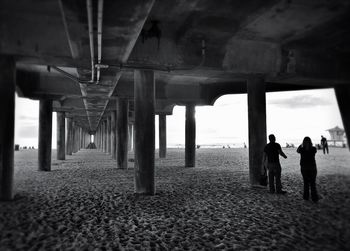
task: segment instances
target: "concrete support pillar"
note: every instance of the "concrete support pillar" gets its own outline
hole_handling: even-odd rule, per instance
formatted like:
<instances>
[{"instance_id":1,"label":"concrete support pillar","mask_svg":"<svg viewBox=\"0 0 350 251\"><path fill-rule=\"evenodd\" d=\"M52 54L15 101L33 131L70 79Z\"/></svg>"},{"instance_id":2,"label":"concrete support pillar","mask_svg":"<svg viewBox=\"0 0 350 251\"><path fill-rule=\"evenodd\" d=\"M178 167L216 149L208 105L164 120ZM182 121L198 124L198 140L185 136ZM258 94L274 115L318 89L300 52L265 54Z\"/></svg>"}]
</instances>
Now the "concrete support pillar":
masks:
<instances>
[{"instance_id":1,"label":"concrete support pillar","mask_svg":"<svg viewBox=\"0 0 350 251\"><path fill-rule=\"evenodd\" d=\"M84 149L86 147L87 141L87 131L86 133L85 129L82 130L82 136L83 134L82 139L82 144L81 148Z\"/></svg>"},{"instance_id":2,"label":"concrete support pillar","mask_svg":"<svg viewBox=\"0 0 350 251\"><path fill-rule=\"evenodd\" d=\"M72 153L75 153L75 142L76 138L75 127L75 123L73 120L72 125Z\"/></svg>"},{"instance_id":3,"label":"concrete support pillar","mask_svg":"<svg viewBox=\"0 0 350 251\"><path fill-rule=\"evenodd\" d=\"M84 137L83 143L83 147L81 148L85 149L90 142L89 136L88 132L84 129L83 137Z\"/></svg>"},{"instance_id":4,"label":"concrete support pillar","mask_svg":"<svg viewBox=\"0 0 350 251\"><path fill-rule=\"evenodd\" d=\"M249 167L250 181L251 185L259 185L259 180L261 172L262 160L263 154L263 150L266 143L267 136L266 135L266 105L265 88L265 84L263 78L259 77L251 77L247 82L248 104L248 115L249 137Z\"/></svg>"},{"instance_id":5,"label":"concrete support pillar","mask_svg":"<svg viewBox=\"0 0 350 251\"><path fill-rule=\"evenodd\" d=\"M85 144L86 136L85 131L82 127L81 130L81 136L80 145L80 149L83 149Z\"/></svg>"},{"instance_id":6,"label":"concrete support pillar","mask_svg":"<svg viewBox=\"0 0 350 251\"><path fill-rule=\"evenodd\" d=\"M161 158L165 158L166 156L167 145L166 144L166 115L164 114L159 114L159 157Z\"/></svg>"},{"instance_id":7,"label":"concrete support pillar","mask_svg":"<svg viewBox=\"0 0 350 251\"><path fill-rule=\"evenodd\" d=\"M109 115L107 118L107 153L111 154L111 118Z\"/></svg>"},{"instance_id":8,"label":"concrete support pillar","mask_svg":"<svg viewBox=\"0 0 350 251\"><path fill-rule=\"evenodd\" d=\"M84 144L83 148L86 149L87 146L91 143L92 143L91 139L91 135L85 130L84 139L85 137Z\"/></svg>"},{"instance_id":9,"label":"concrete support pillar","mask_svg":"<svg viewBox=\"0 0 350 251\"><path fill-rule=\"evenodd\" d=\"M94 139L95 141L96 148L99 150L99 137L100 139L99 135L100 131L100 127L98 127L96 132L95 135Z\"/></svg>"},{"instance_id":10,"label":"concrete support pillar","mask_svg":"<svg viewBox=\"0 0 350 251\"><path fill-rule=\"evenodd\" d=\"M98 127L95 132L92 134L89 134L89 143L92 143L92 135L94 136L94 142L97 150L98 148Z\"/></svg>"},{"instance_id":11,"label":"concrete support pillar","mask_svg":"<svg viewBox=\"0 0 350 251\"><path fill-rule=\"evenodd\" d=\"M100 151L103 152L104 141L103 138L103 132L104 134L103 127L104 129L103 121L101 121L100 124Z\"/></svg>"},{"instance_id":12,"label":"concrete support pillar","mask_svg":"<svg viewBox=\"0 0 350 251\"><path fill-rule=\"evenodd\" d=\"M73 153L76 153L77 152L77 148L76 150L77 147L76 145L77 139L77 129L76 124L73 120Z\"/></svg>"},{"instance_id":13,"label":"concrete support pillar","mask_svg":"<svg viewBox=\"0 0 350 251\"><path fill-rule=\"evenodd\" d=\"M79 150L83 148L84 142L83 141L84 139L83 128L79 127L79 136L80 134L79 139Z\"/></svg>"},{"instance_id":14,"label":"concrete support pillar","mask_svg":"<svg viewBox=\"0 0 350 251\"><path fill-rule=\"evenodd\" d=\"M131 140L132 145L132 149L134 152L135 154L135 123L133 123L132 128L132 142Z\"/></svg>"},{"instance_id":15,"label":"concrete support pillar","mask_svg":"<svg viewBox=\"0 0 350 251\"><path fill-rule=\"evenodd\" d=\"M116 132L116 111L112 111L111 114L111 149L112 159L116 160L117 158L117 154L116 147L117 143Z\"/></svg>"},{"instance_id":16,"label":"concrete support pillar","mask_svg":"<svg viewBox=\"0 0 350 251\"><path fill-rule=\"evenodd\" d=\"M104 152L107 153L108 151L107 152L108 144L108 127L107 120L105 120L104 125Z\"/></svg>"},{"instance_id":17,"label":"concrete support pillar","mask_svg":"<svg viewBox=\"0 0 350 251\"><path fill-rule=\"evenodd\" d=\"M79 133L77 124L75 122L74 131L74 153L78 152L79 148L78 150L79 146L78 148L79 140Z\"/></svg>"},{"instance_id":18,"label":"concrete support pillar","mask_svg":"<svg viewBox=\"0 0 350 251\"><path fill-rule=\"evenodd\" d=\"M71 118L67 118L67 135L66 150L66 154L68 155L72 155L73 149L73 122Z\"/></svg>"},{"instance_id":19,"label":"concrete support pillar","mask_svg":"<svg viewBox=\"0 0 350 251\"><path fill-rule=\"evenodd\" d=\"M100 128L100 151L103 151L103 124L101 121Z\"/></svg>"},{"instance_id":20,"label":"concrete support pillar","mask_svg":"<svg viewBox=\"0 0 350 251\"><path fill-rule=\"evenodd\" d=\"M57 160L65 160L65 155L66 151L65 146L65 113L63 112L58 112L56 113L57 117Z\"/></svg>"},{"instance_id":21,"label":"concrete support pillar","mask_svg":"<svg viewBox=\"0 0 350 251\"><path fill-rule=\"evenodd\" d=\"M140 194L155 195L154 165L155 141L155 123L154 119L155 113L155 87L154 72L149 70L134 70L134 81L135 121L134 125L135 141L135 193Z\"/></svg>"},{"instance_id":22,"label":"concrete support pillar","mask_svg":"<svg viewBox=\"0 0 350 251\"><path fill-rule=\"evenodd\" d=\"M81 142L81 127L78 126L77 129L77 153L81 148L80 149Z\"/></svg>"},{"instance_id":23,"label":"concrete support pillar","mask_svg":"<svg viewBox=\"0 0 350 251\"><path fill-rule=\"evenodd\" d=\"M72 153L75 153L76 151L76 137L77 139L76 134L76 125L74 121L73 120L72 132L73 132L72 136L73 134L72 139Z\"/></svg>"},{"instance_id":24,"label":"concrete support pillar","mask_svg":"<svg viewBox=\"0 0 350 251\"><path fill-rule=\"evenodd\" d=\"M99 150L101 150L101 126L99 126L98 129L96 136L97 135L96 141L98 151Z\"/></svg>"},{"instance_id":25,"label":"concrete support pillar","mask_svg":"<svg viewBox=\"0 0 350 251\"><path fill-rule=\"evenodd\" d=\"M77 150L78 152L81 148L82 142L81 143L82 139L82 128L78 126L77 129L78 137L77 146Z\"/></svg>"},{"instance_id":26,"label":"concrete support pillar","mask_svg":"<svg viewBox=\"0 0 350 251\"><path fill-rule=\"evenodd\" d=\"M118 98L117 101L117 124L116 122L117 128L117 168L123 169L127 169L128 159L128 151L127 147L128 141L128 100L125 98Z\"/></svg>"},{"instance_id":27,"label":"concrete support pillar","mask_svg":"<svg viewBox=\"0 0 350 251\"><path fill-rule=\"evenodd\" d=\"M52 137L52 100L40 100L39 107L39 131L38 154L38 165L39 163L38 171L51 171L51 151L52 147L51 143Z\"/></svg>"},{"instance_id":28,"label":"concrete support pillar","mask_svg":"<svg viewBox=\"0 0 350 251\"><path fill-rule=\"evenodd\" d=\"M128 151L131 151L133 146L133 126L134 125L130 124L128 126Z\"/></svg>"},{"instance_id":29,"label":"concrete support pillar","mask_svg":"<svg viewBox=\"0 0 350 251\"><path fill-rule=\"evenodd\" d=\"M105 130L105 126L104 121L101 121L101 125L100 123L101 129L101 152L104 152L105 142L105 134L104 136Z\"/></svg>"},{"instance_id":30,"label":"concrete support pillar","mask_svg":"<svg viewBox=\"0 0 350 251\"><path fill-rule=\"evenodd\" d=\"M85 147L86 142L87 134L84 128L82 128L82 142L81 149L84 149Z\"/></svg>"},{"instance_id":31,"label":"concrete support pillar","mask_svg":"<svg viewBox=\"0 0 350 251\"><path fill-rule=\"evenodd\" d=\"M339 109L342 119L345 131L347 138L347 145L350 151L350 144L349 146L350 140L350 87L346 85L339 85L334 88L338 104Z\"/></svg>"},{"instance_id":32,"label":"concrete support pillar","mask_svg":"<svg viewBox=\"0 0 350 251\"><path fill-rule=\"evenodd\" d=\"M196 157L195 159L196 149L196 131L195 110L195 105L193 104L190 104L186 105L186 111L185 132L185 167L195 167L195 163Z\"/></svg>"},{"instance_id":33,"label":"concrete support pillar","mask_svg":"<svg viewBox=\"0 0 350 251\"><path fill-rule=\"evenodd\" d=\"M102 122L100 125L100 131L99 136L100 140L99 141L100 147L100 151L103 151L102 147L103 149L103 140L102 135L103 137L102 132Z\"/></svg>"},{"instance_id":34,"label":"concrete support pillar","mask_svg":"<svg viewBox=\"0 0 350 251\"><path fill-rule=\"evenodd\" d=\"M0 201L12 200L14 196L13 190L14 168L14 133L15 111L15 62L13 58L1 55L0 58L0 124Z\"/></svg>"},{"instance_id":35,"label":"concrete support pillar","mask_svg":"<svg viewBox=\"0 0 350 251\"><path fill-rule=\"evenodd\" d=\"M101 121L100 128L101 126L101 152L104 152L104 121Z\"/></svg>"},{"instance_id":36,"label":"concrete support pillar","mask_svg":"<svg viewBox=\"0 0 350 251\"><path fill-rule=\"evenodd\" d=\"M78 126L76 126L76 139L75 144L76 142L75 148L75 152L78 152L80 148L80 127Z\"/></svg>"}]
</instances>

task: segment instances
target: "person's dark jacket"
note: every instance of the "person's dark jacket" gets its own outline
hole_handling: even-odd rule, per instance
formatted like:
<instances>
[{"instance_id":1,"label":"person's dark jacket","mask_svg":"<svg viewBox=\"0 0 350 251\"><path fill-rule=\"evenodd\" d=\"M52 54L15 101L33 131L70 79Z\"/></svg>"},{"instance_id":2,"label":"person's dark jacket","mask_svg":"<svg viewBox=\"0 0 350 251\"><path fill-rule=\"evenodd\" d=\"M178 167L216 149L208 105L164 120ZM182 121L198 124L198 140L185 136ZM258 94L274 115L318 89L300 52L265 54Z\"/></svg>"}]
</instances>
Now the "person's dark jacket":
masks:
<instances>
[{"instance_id":1,"label":"person's dark jacket","mask_svg":"<svg viewBox=\"0 0 350 251\"><path fill-rule=\"evenodd\" d=\"M315 169L316 167L315 155L317 151L318 150L314 147L309 148L311 149L306 149L300 145L297 150L297 152L301 155L300 164L302 169Z\"/></svg>"}]
</instances>

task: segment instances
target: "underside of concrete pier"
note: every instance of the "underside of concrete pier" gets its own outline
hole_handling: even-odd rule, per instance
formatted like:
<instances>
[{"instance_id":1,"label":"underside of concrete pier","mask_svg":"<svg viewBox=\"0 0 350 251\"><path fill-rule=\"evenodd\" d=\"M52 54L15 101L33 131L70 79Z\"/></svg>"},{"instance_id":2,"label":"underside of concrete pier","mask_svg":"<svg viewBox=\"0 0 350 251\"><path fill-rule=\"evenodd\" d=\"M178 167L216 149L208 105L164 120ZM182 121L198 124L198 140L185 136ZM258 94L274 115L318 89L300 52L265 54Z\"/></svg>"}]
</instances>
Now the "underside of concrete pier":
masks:
<instances>
[{"instance_id":1,"label":"underside of concrete pier","mask_svg":"<svg viewBox=\"0 0 350 251\"><path fill-rule=\"evenodd\" d=\"M228 94L249 93L249 121L251 184L256 183L261 154L260 149L266 142L266 117L264 96L266 92L330 88L335 89L347 136L350 135L349 117L350 53L350 2L345 0L326 1L296 0L280 1L270 0L266 1L168 0L121 1L107 0L78 0L16 1L0 0L0 75L1 95L12 95L12 86L14 83L19 96L44 102L41 109L39 156L40 170L50 170L49 152L44 152L43 148L50 146L47 136L51 124L47 117L53 110L59 114L59 150L58 159L65 159L64 153L70 155L87 146L86 135L95 135L95 143L99 149L117 159L119 168L126 168L128 147L131 133L127 126L134 124L135 160L135 188L137 193L154 194L154 158L149 154L154 154L154 115L161 114L160 157L166 157L166 115L171 115L174 105L186 105L186 166L195 166L195 106L212 105L222 95ZM13 165L4 149L13 146L12 117L14 107L11 100L5 99L1 101L1 118L9 118L8 123L0 126L0 157L7 156L1 162L1 196L9 198ZM64 122L63 115L67 119L66 144L62 143ZM13 69L16 78L9 78L8 69Z\"/></svg>"}]
</instances>

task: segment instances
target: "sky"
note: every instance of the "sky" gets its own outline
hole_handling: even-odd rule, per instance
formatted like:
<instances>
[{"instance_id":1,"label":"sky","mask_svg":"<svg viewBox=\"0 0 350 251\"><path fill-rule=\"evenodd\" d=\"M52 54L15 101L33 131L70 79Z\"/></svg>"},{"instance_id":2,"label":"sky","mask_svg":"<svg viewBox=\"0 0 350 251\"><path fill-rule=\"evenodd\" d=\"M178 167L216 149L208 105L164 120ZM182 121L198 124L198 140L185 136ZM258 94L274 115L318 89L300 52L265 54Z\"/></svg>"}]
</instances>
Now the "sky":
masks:
<instances>
[{"instance_id":1,"label":"sky","mask_svg":"<svg viewBox=\"0 0 350 251\"><path fill-rule=\"evenodd\" d=\"M266 98L267 124L267 135L272 133L275 134L277 140L283 147L287 143L300 144L305 135L311 137L313 143L319 143L321 135L331 138L326 130L338 126L343 128L342 121L333 89L267 93ZM203 146L214 145L229 145L232 147L242 147L244 143L248 145L248 129L247 94L224 95L215 102L214 106L196 106L196 143ZM37 149L38 141L38 130L39 102L28 99L20 98L16 96L16 110L15 143L21 146L33 146ZM175 106L172 116L167 116L167 145L170 147L183 146L185 141L185 107L181 106ZM52 147L56 149L56 113L53 113ZM156 147L158 147L158 115L155 119L156 129Z\"/></svg>"}]
</instances>

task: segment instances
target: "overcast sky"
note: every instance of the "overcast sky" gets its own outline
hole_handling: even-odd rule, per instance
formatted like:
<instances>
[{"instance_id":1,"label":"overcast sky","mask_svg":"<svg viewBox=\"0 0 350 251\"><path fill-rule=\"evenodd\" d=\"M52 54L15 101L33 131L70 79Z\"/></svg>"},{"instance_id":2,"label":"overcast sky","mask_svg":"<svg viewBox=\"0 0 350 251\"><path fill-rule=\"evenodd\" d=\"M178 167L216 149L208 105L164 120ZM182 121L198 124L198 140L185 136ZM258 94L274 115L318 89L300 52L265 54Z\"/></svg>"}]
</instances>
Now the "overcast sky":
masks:
<instances>
[{"instance_id":1,"label":"overcast sky","mask_svg":"<svg viewBox=\"0 0 350 251\"><path fill-rule=\"evenodd\" d=\"M299 144L305 136L310 136L314 143L318 143L322 134L328 138L330 137L326 130L337 125L343 128L342 122L333 89L325 89L323 90L297 91L289 92L267 93L266 97L267 103L267 134L272 133L276 135L277 141L283 146L287 143ZM241 146L248 143L248 130L247 97L246 93L237 95L226 95L219 98L213 106L208 106L196 107L197 144L204 145L216 144ZM24 146L33 146L37 149L38 141L38 127L39 105L38 101L35 101L16 97L16 118L15 143ZM185 140L185 108L176 106L172 116L167 116L167 140L168 146L183 145ZM52 146L56 149L56 113L53 113L53 133ZM158 116L156 116L156 145L158 148Z\"/></svg>"}]
</instances>

